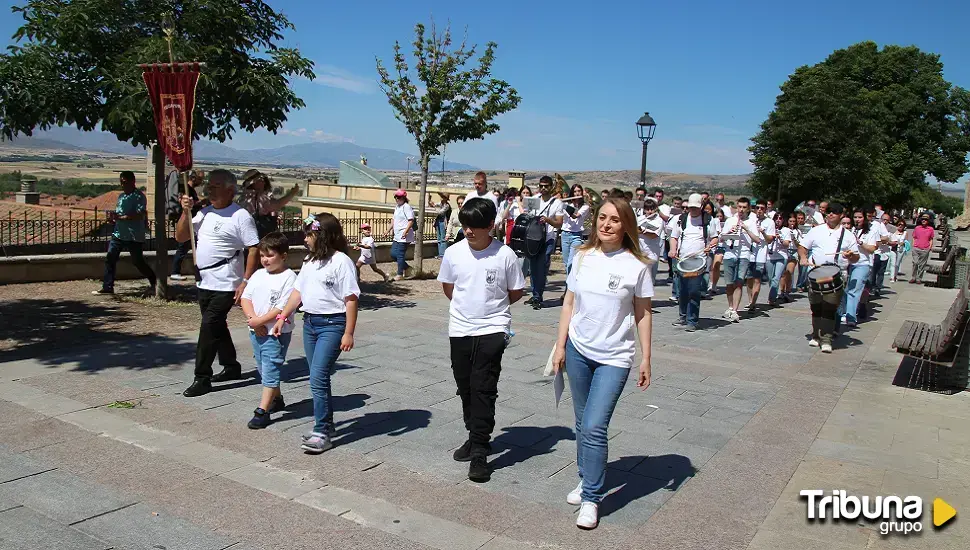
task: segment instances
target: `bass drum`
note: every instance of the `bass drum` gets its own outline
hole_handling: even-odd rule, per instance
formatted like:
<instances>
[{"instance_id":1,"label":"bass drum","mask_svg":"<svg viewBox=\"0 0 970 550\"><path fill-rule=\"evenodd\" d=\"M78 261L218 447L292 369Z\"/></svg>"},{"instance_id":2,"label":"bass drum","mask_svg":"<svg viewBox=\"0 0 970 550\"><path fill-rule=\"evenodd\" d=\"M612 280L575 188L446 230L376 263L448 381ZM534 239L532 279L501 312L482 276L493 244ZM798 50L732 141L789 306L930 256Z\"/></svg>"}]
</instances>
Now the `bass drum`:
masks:
<instances>
[{"instance_id":1,"label":"bass drum","mask_svg":"<svg viewBox=\"0 0 970 550\"><path fill-rule=\"evenodd\" d=\"M536 217L530 214L521 214L515 220L510 232L509 245L516 253L528 256L529 241L528 237L529 233L529 228Z\"/></svg>"}]
</instances>

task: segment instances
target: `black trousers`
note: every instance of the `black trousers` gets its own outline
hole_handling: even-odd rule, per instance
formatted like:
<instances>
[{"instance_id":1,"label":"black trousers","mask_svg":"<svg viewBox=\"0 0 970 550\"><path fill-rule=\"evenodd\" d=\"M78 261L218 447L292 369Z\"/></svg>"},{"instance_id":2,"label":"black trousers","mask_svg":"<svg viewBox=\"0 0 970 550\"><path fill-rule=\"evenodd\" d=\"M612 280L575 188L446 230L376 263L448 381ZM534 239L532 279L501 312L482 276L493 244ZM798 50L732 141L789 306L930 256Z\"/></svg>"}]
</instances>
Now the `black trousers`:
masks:
<instances>
[{"instance_id":1,"label":"black trousers","mask_svg":"<svg viewBox=\"0 0 970 550\"><path fill-rule=\"evenodd\" d=\"M809 300L812 317L812 337L823 344L831 344L834 333L838 330L838 310L842 300L843 290L824 294L810 289L809 294Z\"/></svg>"},{"instance_id":2,"label":"black trousers","mask_svg":"<svg viewBox=\"0 0 970 550\"><path fill-rule=\"evenodd\" d=\"M227 316L234 304L234 292L199 289L198 294L202 316L196 353L195 374L195 379L210 379L213 373L212 364L218 354L219 363L226 369L232 371L241 371L241 365L237 360L236 351L232 340L227 321Z\"/></svg>"},{"instance_id":3,"label":"black trousers","mask_svg":"<svg viewBox=\"0 0 970 550\"><path fill-rule=\"evenodd\" d=\"M497 387L501 370L501 361L505 347L505 333L496 333L488 335L450 338L452 367L457 386L457 395L461 397L464 423L469 435L473 454L487 454L492 433L495 423L495 405L497 398Z\"/></svg>"}]
</instances>

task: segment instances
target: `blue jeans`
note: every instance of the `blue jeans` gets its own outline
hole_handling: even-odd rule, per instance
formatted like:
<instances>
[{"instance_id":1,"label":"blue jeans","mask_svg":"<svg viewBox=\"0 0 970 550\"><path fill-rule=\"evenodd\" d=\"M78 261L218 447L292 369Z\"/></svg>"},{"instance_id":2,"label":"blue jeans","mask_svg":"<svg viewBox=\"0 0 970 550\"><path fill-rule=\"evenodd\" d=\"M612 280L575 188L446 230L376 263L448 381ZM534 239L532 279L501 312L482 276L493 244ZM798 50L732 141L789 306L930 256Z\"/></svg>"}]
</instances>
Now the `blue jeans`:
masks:
<instances>
[{"instance_id":1,"label":"blue jeans","mask_svg":"<svg viewBox=\"0 0 970 550\"><path fill-rule=\"evenodd\" d=\"M262 385L268 388L278 388L280 384L280 368L285 360L286 353L293 333L283 333L278 337L270 336L258 336L250 330L250 336L258 372L260 373Z\"/></svg>"},{"instance_id":2,"label":"blue jeans","mask_svg":"<svg viewBox=\"0 0 970 550\"><path fill-rule=\"evenodd\" d=\"M106 291L113 292L116 272L116 267L122 251L128 250L132 263L144 277L148 279L151 286L155 287L156 281L156 277L153 271L144 260L143 255L143 242L129 241L124 241L113 236L110 240L108 245L108 249L105 261L105 268L102 286L102 290Z\"/></svg>"},{"instance_id":3,"label":"blue jeans","mask_svg":"<svg viewBox=\"0 0 970 550\"><path fill-rule=\"evenodd\" d=\"M785 272L787 261L782 259L769 260L767 267L770 280L769 302L772 302L776 300L778 296L782 277Z\"/></svg>"},{"instance_id":4,"label":"blue jeans","mask_svg":"<svg viewBox=\"0 0 970 550\"><path fill-rule=\"evenodd\" d=\"M304 334L304 348L307 361L309 365L310 387L315 421L313 433L326 434L328 427L333 427L333 412L331 386L331 376L340 353L340 342L346 326L346 314L325 315L321 314L305 314L303 330Z\"/></svg>"},{"instance_id":5,"label":"blue jeans","mask_svg":"<svg viewBox=\"0 0 970 550\"><path fill-rule=\"evenodd\" d=\"M408 243L395 241L392 245L391 250L391 256L397 263L397 275L403 276L408 266L406 262L406 254L408 246Z\"/></svg>"},{"instance_id":6,"label":"blue jeans","mask_svg":"<svg viewBox=\"0 0 970 550\"><path fill-rule=\"evenodd\" d=\"M877 255L872 256L873 265L870 271L870 285L873 290L877 292L880 292L884 284L886 267L888 260L884 259Z\"/></svg>"},{"instance_id":7,"label":"blue jeans","mask_svg":"<svg viewBox=\"0 0 970 550\"><path fill-rule=\"evenodd\" d=\"M535 256L529 258L530 268L530 276L532 287L533 298L540 302L542 301L547 279L547 274L551 259L556 243L556 239L548 239L546 243L545 251Z\"/></svg>"},{"instance_id":8,"label":"blue jeans","mask_svg":"<svg viewBox=\"0 0 970 550\"><path fill-rule=\"evenodd\" d=\"M583 485L582 500L597 503L601 502L606 493L605 486L608 446L607 432L610 419L630 374L629 369L601 364L586 358L567 340L565 351L565 367L574 407L578 470Z\"/></svg>"},{"instance_id":9,"label":"blue jeans","mask_svg":"<svg viewBox=\"0 0 970 550\"><path fill-rule=\"evenodd\" d=\"M438 256L443 256L445 251L447 247L446 232L446 220L437 220L435 226L436 226L438 246Z\"/></svg>"},{"instance_id":10,"label":"blue jeans","mask_svg":"<svg viewBox=\"0 0 970 550\"><path fill-rule=\"evenodd\" d=\"M848 279L846 286L838 312L839 317L845 315L847 322L857 322L856 315L858 310L858 306L870 272L870 266L866 265L851 265L848 271Z\"/></svg>"},{"instance_id":11,"label":"blue jeans","mask_svg":"<svg viewBox=\"0 0 970 550\"><path fill-rule=\"evenodd\" d=\"M563 260L566 270L567 275L571 268L572 263L576 253L576 249L583 244L583 236L582 232L567 232L563 231L561 235L561 240Z\"/></svg>"},{"instance_id":12,"label":"blue jeans","mask_svg":"<svg viewBox=\"0 0 970 550\"><path fill-rule=\"evenodd\" d=\"M679 311L680 319L686 322L690 327L696 327L699 317L699 310L702 297L707 287L703 276L686 277L677 271L675 271L674 287L679 289L678 299L679 303Z\"/></svg>"}]
</instances>

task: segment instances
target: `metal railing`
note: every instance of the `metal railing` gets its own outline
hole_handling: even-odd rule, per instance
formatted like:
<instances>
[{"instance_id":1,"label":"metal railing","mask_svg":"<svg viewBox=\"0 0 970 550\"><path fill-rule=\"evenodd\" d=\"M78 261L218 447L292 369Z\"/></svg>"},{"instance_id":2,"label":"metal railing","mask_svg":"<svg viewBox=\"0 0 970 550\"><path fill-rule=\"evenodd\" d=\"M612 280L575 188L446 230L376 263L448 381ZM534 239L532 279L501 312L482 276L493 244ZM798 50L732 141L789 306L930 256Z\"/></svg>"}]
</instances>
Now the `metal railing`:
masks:
<instances>
[{"instance_id":1,"label":"metal railing","mask_svg":"<svg viewBox=\"0 0 970 550\"><path fill-rule=\"evenodd\" d=\"M50 213L31 210L32 218L26 210L23 215L10 213L5 217L0 217L0 256L16 256L67 253L104 252L115 228L106 211L69 211L65 214L56 212ZM393 237L384 237L393 222L389 217L370 218L357 217L353 218L338 218L350 243L358 243L361 235L360 226L364 222L370 224L373 238L378 242L390 242ZM290 234L293 240L297 240L296 234L302 234L304 225L301 215L279 215L279 231ZM146 226L146 250L155 250L156 224L152 219ZM427 216L425 225L426 239L435 239L435 216ZM174 223L165 223L165 235L169 240L169 250L174 246Z\"/></svg>"}]
</instances>

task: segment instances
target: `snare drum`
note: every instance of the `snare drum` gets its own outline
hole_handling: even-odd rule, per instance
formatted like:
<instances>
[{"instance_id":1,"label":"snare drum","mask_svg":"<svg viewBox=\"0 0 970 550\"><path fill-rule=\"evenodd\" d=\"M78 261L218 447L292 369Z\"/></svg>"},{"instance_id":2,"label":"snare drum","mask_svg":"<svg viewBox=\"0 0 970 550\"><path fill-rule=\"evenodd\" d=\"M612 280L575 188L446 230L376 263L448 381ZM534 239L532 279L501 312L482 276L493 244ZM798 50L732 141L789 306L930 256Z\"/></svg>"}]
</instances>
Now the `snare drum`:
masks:
<instances>
[{"instance_id":1,"label":"snare drum","mask_svg":"<svg viewBox=\"0 0 970 550\"><path fill-rule=\"evenodd\" d=\"M808 272L807 277L811 291L818 293L825 294L841 291L845 285L841 268L835 265L823 265L815 267Z\"/></svg>"},{"instance_id":2,"label":"snare drum","mask_svg":"<svg viewBox=\"0 0 970 550\"><path fill-rule=\"evenodd\" d=\"M683 277L695 277L703 274L707 264L707 258L705 254L701 256L695 256L679 260L676 265L676 269L681 273Z\"/></svg>"}]
</instances>

